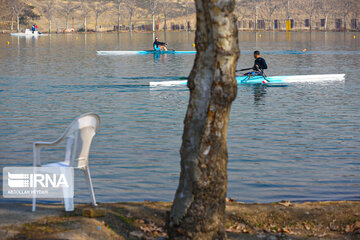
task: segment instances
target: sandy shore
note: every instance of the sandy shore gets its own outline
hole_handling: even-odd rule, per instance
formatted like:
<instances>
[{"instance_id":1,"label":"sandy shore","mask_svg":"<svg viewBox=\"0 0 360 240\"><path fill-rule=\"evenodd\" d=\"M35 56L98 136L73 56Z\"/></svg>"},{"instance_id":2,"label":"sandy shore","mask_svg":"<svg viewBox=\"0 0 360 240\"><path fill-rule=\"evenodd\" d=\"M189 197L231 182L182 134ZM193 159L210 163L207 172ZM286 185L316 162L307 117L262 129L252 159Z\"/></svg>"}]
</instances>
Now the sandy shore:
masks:
<instances>
[{"instance_id":1,"label":"sandy shore","mask_svg":"<svg viewBox=\"0 0 360 240\"><path fill-rule=\"evenodd\" d=\"M165 202L134 202L130 203L123 202L99 204L100 212L106 211L106 216L91 218L83 216L84 209L89 210L89 205L85 204L77 205L74 213L65 213L62 205L51 204L47 205L38 205L36 213L31 212L31 204L17 203L0 203L0 239L166 239L165 226L166 219L171 203ZM226 211L227 216L226 227L229 239L343 239L360 239L360 202L340 201L342 202L322 202L293 204L288 202L265 204L246 204L228 201Z\"/></svg>"}]
</instances>

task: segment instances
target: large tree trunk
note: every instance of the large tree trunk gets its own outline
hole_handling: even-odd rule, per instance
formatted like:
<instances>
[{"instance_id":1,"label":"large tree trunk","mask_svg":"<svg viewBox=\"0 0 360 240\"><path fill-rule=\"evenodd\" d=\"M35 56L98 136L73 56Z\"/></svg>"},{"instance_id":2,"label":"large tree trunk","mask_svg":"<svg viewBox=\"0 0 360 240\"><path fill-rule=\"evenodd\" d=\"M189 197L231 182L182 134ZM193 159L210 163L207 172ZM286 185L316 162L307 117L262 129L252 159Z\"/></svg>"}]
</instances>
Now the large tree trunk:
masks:
<instances>
[{"instance_id":1,"label":"large tree trunk","mask_svg":"<svg viewBox=\"0 0 360 240\"><path fill-rule=\"evenodd\" d=\"M236 97L237 91L237 84L235 78L235 71L239 53L236 19L233 13L235 6L235 0L195 0L197 13L196 48L197 52L193 68L189 76L188 85L190 92L189 104L184 122L184 129L181 150L181 171L179 183L171 210L168 225L168 231L170 239L226 239L224 222L225 218L225 201L227 190L227 163L228 159L227 146L227 129L231 104Z\"/></svg>"}]
</instances>

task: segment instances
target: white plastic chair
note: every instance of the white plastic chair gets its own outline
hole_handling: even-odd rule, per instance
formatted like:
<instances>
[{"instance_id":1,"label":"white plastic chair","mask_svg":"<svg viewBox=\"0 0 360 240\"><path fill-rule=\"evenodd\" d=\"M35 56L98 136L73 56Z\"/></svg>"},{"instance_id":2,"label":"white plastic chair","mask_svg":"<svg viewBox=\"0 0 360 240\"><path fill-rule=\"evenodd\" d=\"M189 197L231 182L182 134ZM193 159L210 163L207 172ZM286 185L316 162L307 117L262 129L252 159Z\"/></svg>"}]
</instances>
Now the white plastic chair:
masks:
<instances>
[{"instance_id":1,"label":"white plastic chair","mask_svg":"<svg viewBox=\"0 0 360 240\"><path fill-rule=\"evenodd\" d=\"M91 198L93 206L97 206L91 178L88 163L88 157L91 144L93 137L99 128L100 124L100 117L94 113L86 113L76 118L69 126L60 138L52 142L33 142L34 166L51 167L74 167L74 169L79 169L83 171L91 194ZM40 149L44 147L53 146L64 140L66 140L66 148L65 159L63 162L59 162L41 165L40 156ZM74 211L74 205L73 198L67 198L64 191L64 199L65 211ZM35 211L36 207L36 196L33 196L32 211Z\"/></svg>"}]
</instances>

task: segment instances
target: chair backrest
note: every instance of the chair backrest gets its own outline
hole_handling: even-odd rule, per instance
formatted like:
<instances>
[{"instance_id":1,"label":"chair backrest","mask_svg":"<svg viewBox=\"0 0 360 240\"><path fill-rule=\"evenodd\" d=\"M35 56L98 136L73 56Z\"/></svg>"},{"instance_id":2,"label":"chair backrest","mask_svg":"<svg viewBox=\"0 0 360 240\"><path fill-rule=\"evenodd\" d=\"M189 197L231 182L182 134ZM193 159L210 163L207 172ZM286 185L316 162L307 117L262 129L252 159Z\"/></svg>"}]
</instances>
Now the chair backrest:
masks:
<instances>
[{"instance_id":1,"label":"chair backrest","mask_svg":"<svg viewBox=\"0 0 360 240\"><path fill-rule=\"evenodd\" d=\"M98 129L100 125L100 118L98 114L92 113L86 113L76 118L70 125L64 133L63 137L67 139L66 149L65 162L69 163L71 166L79 168L84 168L88 166L88 157L91 144L92 140Z\"/></svg>"}]
</instances>

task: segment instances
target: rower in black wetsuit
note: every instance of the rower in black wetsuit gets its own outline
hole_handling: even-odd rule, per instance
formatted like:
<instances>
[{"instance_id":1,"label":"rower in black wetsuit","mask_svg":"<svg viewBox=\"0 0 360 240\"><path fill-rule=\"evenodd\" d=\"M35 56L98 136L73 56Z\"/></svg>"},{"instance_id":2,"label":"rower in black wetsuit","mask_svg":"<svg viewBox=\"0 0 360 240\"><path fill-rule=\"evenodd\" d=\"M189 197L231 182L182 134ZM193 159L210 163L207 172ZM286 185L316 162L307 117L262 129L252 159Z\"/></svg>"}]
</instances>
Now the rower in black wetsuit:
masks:
<instances>
[{"instance_id":1,"label":"rower in black wetsuit","mask_svg":"<svg viewBox=\"0 0 360 240\"><path fill-rule=\"evenodd\" d=\"M158 37L155 37L155 40L153 44L153 47L155 51L167 51L167 46L166 48L167 43L162 42L158 41Z\"/></svg>"},{"instance_id":2,"label":"rower in black wetsuit","mask_svg":"<svg viewBox=\"0 0 360 240\"><path fill-rule=\"evenodd\" d=\"M254 56L255 60L254 64L253 69L257 74L262 75L263 71L264 70L268 68L265 60L261 57L260 56L260 52L258 51L254 51Z\"/></svg>"}]
</instances>

